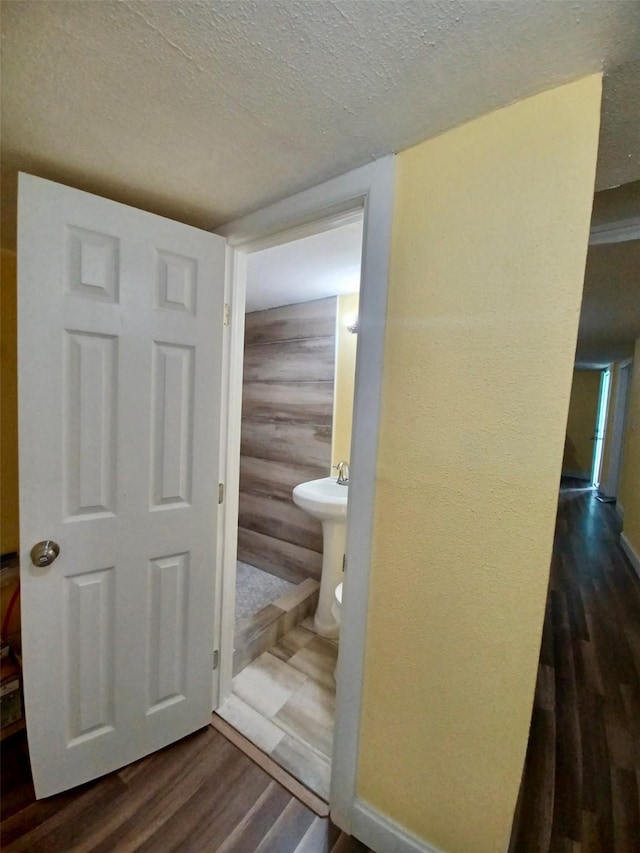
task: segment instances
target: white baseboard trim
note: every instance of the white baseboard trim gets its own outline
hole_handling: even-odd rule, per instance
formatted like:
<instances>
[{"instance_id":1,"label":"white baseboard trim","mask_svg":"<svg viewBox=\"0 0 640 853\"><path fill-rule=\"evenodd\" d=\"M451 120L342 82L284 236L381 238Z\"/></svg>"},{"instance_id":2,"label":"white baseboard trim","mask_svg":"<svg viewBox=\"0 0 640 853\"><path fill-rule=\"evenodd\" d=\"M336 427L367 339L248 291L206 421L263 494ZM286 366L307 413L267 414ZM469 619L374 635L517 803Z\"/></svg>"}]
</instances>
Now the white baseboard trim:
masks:
<instances>
[{"instance_id":1,"label":"white baseboard trim","mask_svg":"<svg viewBox=\"0 0 640 853\"><path fill-rule=\"evenodd\" d=\"M356 798L353 805L351 833L357 838L378 853L444 853L439 849L434 847L411 833L388 817L362 801Z\"/></svg>"},{"instance_id":2,"label":"white baseboard trim","mask_svg":"<svg viewBox=\"0 0 640 853\"><path fill-rule=\"evenodd\" d=\"M639 577L640 577L640 556L638 555L628 539L623 532L620 535L620 543L622 548L629 560Z\"/></svg>"}]
</instances>

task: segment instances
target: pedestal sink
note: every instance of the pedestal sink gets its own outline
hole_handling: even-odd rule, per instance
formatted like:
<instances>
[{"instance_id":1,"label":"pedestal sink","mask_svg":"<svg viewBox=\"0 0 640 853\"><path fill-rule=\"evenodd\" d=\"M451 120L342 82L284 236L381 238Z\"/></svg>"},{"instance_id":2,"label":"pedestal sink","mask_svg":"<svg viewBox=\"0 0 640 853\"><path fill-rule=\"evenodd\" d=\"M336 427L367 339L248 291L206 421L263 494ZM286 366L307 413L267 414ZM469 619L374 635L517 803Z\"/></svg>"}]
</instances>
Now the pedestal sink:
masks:
<instances>
[{"instance_id":1,"label":"pedestal sink","mask_svg":"<svg viewBox=\"0 0 640 853\"><path fill-rule=\"evenodd\" d=\"M332 607L335 589L342 579L343 557L345 550L345 545L348 486L337 483L336 478L322 478L300 484L293 489L293 500L295 504L315 518L321 521L323 532L323 555L319 602L314 618L314 629L318 634L328 637L338 637L339 626L332 613Z\"/></svg>"}]
</instances>

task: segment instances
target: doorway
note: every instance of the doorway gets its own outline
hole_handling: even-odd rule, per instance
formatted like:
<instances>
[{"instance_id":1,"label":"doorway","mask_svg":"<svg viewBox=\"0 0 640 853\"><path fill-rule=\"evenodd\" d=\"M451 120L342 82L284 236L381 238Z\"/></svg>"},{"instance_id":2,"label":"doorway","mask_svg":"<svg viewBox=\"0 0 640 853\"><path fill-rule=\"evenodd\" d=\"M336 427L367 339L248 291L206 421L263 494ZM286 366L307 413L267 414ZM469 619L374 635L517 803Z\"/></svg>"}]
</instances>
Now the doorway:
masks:
<instances>
[{"instance_id":1,"label":"doorway","mask_svg":"<svg viewBox=\"0 0 640 853\"><path fill-rule=\"evenodd\" d=\"M591 488L594 477L594 444L596 436L602 383L601 370L576 367L574 370L567 422L562 471L563 478L578 481L583 488Z\"/></svg>"},{"instance_id":2,"label":"doorway","mask_svg":"<svg viewBox=\"0 0 640 853\"><path fill-rule=\"evenodd\" d=\"M624 436L628 411L632 361L628 360L619 364L616 372L616 376L612 378L610 395L612 410L610 421L611 434L610 435L608 457L605 465L603 461L599 490L602 496L609 499L617 499L623 459Z\"/></svg>"},{"instance_id":3,"label":"doorway","mask_svg":"<svg viewBox=\"0 0 640 853\"><path fill-rule=\"evenodd\" d=\"M329 799L335 704L335 671L338 651L337 637L318 635L312 618L317 604L322 568L322 529L320 523L294 504L291 490L300 483L328 477L339 461L349 461L355 376L358 307L362 249L363 211L357 210L315 230L312 224L304 235L285 233L276 245L251 253L247 258L239 486L232 692L217 713L322 799ZM233 565L225 565L225 574L233 574Z\"/></svg>"},{"instance_id":4,"label":"doorway","mask_svg":"<svg viewBox=\"0 0 640 853\"><path fill-rule=\"evenodd\" d=\"M250 253L281 243L286 232L289 238L317 231L324 227L334 227L338 217L364 211L361 293L359 302L358 347L354 396L349 523L346 539L346 574L348 581L343 599L340 629L342 644L336 675L336 724L332 759L330 799L332 819L342 829L350 833L356 818L356 786L368 600L384 346L384 340L395 167L395 159L390 155L227 225L221 232L230 247L226 299L229 305L229 334L225 354L226 375L223 399L223 446L225 450L221 469L227 497L219 517L219 561L227 570L220 573L221 603L217 633L220 665L214 676L213 708L219 691L221 702L232 694L233 628L237 547L239 476L242 394L242 372L247 262Z\"/></svg>"},{"instance_id":5,"label":"doorway","mask_svg":"<svg viewBox=\"0 0 640 853\"><path fill-rule=\"evenodd\" d=\"M591 483L593 488L599 488L603 460L604 442L608 413L610 385L611 371L609 367L601 371L597 414L594 435L594 444Z\"/></svg>"}]
</instances>

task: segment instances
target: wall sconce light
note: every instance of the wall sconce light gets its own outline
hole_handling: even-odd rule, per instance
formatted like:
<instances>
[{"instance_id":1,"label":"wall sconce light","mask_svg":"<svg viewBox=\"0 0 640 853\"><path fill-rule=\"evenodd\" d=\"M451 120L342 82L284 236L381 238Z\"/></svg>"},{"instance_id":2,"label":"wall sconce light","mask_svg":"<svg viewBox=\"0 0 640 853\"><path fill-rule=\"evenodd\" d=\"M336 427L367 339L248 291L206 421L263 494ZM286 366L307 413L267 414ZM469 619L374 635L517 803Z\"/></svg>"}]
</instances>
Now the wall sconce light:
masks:
<instances>
[{"instance_id":1,"label":"wall sconce light","mask_svg":"<svg viewBox=\"0 0 640 853\"><path fill-rule=\"evenodd\" d=\"M352 333L356 334L358 331L358 315L347 315L345 318L345 324L348 330Z\"/></svg>"}]
</instances>

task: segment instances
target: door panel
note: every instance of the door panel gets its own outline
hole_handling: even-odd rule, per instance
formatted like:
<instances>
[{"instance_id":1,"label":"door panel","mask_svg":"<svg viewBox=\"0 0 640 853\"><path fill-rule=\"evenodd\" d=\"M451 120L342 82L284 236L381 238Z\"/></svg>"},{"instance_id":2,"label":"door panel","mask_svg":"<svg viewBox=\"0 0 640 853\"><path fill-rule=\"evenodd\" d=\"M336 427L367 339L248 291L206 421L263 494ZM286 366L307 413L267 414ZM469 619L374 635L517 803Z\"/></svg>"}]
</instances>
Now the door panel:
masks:
<instances>
[{"instance_id":1,"label":"door panel","mask_svg":"<svg viewBox=\"0 0 640 853\"><path fill-rule=\"evenodd\" d=\"M194 365L193 347L153 342L153 366L152 379L154 403L153 408L152 444L154 463L152 474L152 505L154 509L177 505L188 506L191 494L192 454L193 369Z\"/></svg>"},{"instance_id":2,"label":"door panel","mask_svg":"<svg viewBox=\"0 0 640 853\"><path fill-rule=\"evenodd\" d=\"M115 654L114 611L114 566L103 569L64 578L66 617L68 621L66 650L69 663L69 746L98 737L113 731L115 702L114 663Z\"/></svg>"},{"instance_id":3,"label":"door panel","mask_svg":"<svg viewBox=\"0 0 640 853\"><path fill-rule=\"evenodd\" d=\"M117 337L96 334L65 331L63 338L63 380L66 390L63 412L63 431L66 437L64 482L65 486L65 509L67 518L103 514L113 515L115 510L117 461L116 426L118 369L117 360Z\"/></svg>"},{"instance_id":4,"label":"door panel","mask_svg":"<svg viewBox=\"0 0 640 853\"><path fill-rule=\"evenodd\" d=\"M21 565L24 680L28 736L37 797L47 796L118 768L207 724L210 720L214 611L225 244L222 238L32 176L19 176L19 366ZM60 555L50 567L35 567L28 558L31 546L47 538L60 543Z\"/></svg>"}]
</instances>

